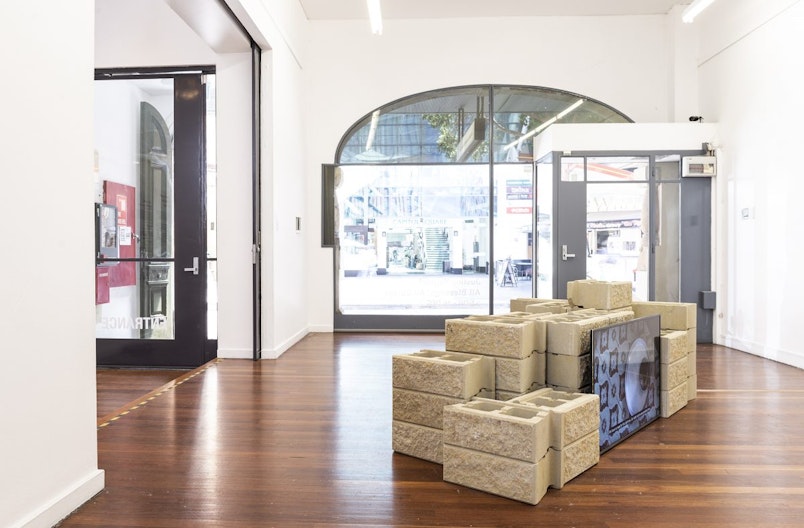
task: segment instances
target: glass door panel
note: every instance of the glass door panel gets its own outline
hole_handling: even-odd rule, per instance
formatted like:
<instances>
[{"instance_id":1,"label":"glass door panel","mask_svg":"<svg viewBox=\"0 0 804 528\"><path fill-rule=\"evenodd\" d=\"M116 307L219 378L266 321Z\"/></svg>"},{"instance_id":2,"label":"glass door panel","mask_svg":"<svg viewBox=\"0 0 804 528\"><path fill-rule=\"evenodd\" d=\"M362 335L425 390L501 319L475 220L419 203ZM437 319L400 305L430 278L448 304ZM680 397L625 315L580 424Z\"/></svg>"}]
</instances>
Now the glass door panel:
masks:
<instances>
[{"instance_id":1,"label":"glass door panel","mask_svg":"<svg viewBox=\"0 0 804 528\"><path fill-rule=\"evenodd\" d=\"M540 160L536 165L536 179L537 183L536 198L536 244L535 295L539 298L553 298L553 260L554 256L553 249L554 242L553 185L554 176L553 171L552 154Z\"/></svg>"},{"instance_id":2,"label":"glass door panel","mask_svg":"<svg viewBox=\"0 0 804 528\"><path fill-rule=\"evenodd\" d=\"M680 302L680 268L681 262L680 241L680 157L676 155L669 159L656 160L656 205L654 233L654 249L653 253L655 264L654 274L655 280L655 300L667 302Z\"/></svg>"},{"instance_id":3,"label":"glass door panel","mask_svg":"<svg viewBox=\"0 0 804 528\"><path fill-rule=\"evenodd\" d=\"M95 85L96 191L96 328L98 364L110 366L192 367L200 365L215 354L214 344L207 342L208 315L206 231L206 168L205 134L207 98L203 76L197 73L143 76L110 72L98 74Z\"/></svg>"},{"instance_id":4,"label":"glass door panel","mask_svg":"<svg viewBox=\"0 0 804 528\"><path fill-rule=\"evenodd\" d=\"M107 226L105 232L117 234L116 253L102 253L98 265L102 290L107 298L97 304L96 337L106 339L174 339L174 307L175 277L172 259L174 252L174 189L173 144L174 88L172 79L128 79L95 82L95 96L97 115L95 128L98 175L96 201L112 207L102 207L102 216L115 216L112 229Z\"/></svg>"},{"instance_id":5,"label":"glass door panel","mask_svg":"<svg viewBox=\"0 0 804 528\"><path fill-rule=\"evenodd\" d=\"M510 311L510 299L533 296L533 264L534 260L533 221L533 164L498 164L494 168L495 190L494 227L494 313L506 313Z\"/></svg>"},{"instance_id":6,"label":"glass door panel","mask_svg":"<svg viewBox=\"0 0 804 528\"><path fill-rule=\"evenodd\" d=\"M335 184L336 217L338 240L336 255L336 315L410 315L487 314L489 307L488 268L489 264L489 173L487 165L414 166L410 165L366 166L341 166L336 169Z\"/></svg>"},{"instance_id":7,"label":"glass door panel","mask_svg":"<svg viewBox=\"0 0 804 528\"><path fill-rule=\"evenodd\" d=\"M586 274L587 278L604 281L627 281L633 283L633 299L643 301L648 300L648 275L649 253L648 230L649 222L648 183L587 183L587 243Z\"/></svg>"}]
</instances>

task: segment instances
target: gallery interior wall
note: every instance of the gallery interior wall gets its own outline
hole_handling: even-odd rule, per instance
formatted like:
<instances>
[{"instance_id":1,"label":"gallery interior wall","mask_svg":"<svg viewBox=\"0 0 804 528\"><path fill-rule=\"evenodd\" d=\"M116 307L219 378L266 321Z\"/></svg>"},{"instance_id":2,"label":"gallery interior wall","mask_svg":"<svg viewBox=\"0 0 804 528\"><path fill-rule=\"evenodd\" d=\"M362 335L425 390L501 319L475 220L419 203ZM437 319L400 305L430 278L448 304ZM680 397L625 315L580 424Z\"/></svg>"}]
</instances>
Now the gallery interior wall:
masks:
<instances>
[{"instance_id":1,"label":"gallery interior wall","mask_svg":"<svg viewBox=\"0 0 804 528\"><path fill-rule=\"evenodd\" d=\"M804 114L804 104L800 92L804 60L800 52L804 44L804 2L793 0L746 0L739 2L716 2L700 19L700 42L697 58L701 107L700 115L719 125L721 139L718 146L720 170L717 180L717 237L723 249L717 252L715 266L718 298L716 342L804 369L804 351L800 345L801 297L804 290L798 277L804 254L804 246L799 243L801 171L795 159L804 138L800 124Z\"/></svg>"},{"instance_id":2,"label":"gallery interior wall","mask_svg":"<svg viewBox=\"0 0 804 528\"><path fill-rule=\"evenodd\" d=\"M6 104L0 126L5 161L0 196L0 233L4 258L0 259L0 329L3 335L3 367L0 371L0 410L2 465L0 472L0 524L11 527L49 527L104 487L104 474L97 466L94 311L94 236L78 234L93 233L93 111L92 100L94 9L92 0L72 1L41 0L33 2L0 2L0 46L5 72L0 93Z\"/></svg>"}]
</instances>

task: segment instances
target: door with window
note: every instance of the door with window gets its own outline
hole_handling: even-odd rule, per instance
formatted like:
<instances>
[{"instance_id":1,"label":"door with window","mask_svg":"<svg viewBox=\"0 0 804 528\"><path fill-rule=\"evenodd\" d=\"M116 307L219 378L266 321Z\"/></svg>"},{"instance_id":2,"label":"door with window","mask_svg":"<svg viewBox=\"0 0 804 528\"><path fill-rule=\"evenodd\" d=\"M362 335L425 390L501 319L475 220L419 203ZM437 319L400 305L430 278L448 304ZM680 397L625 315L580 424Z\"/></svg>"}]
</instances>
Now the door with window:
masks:
<instances>
[{"instance_id":1,"label":"door with window","mask_svg":"<svg viewBox=\"0 0 804 528\"><path fill-rule=\"evenodd\" d=\"M712 310L701 308L699 296L710 287L710 254L711 183L707 178L681 178L681 154L612 154L580 153L566 156L555 153L537 162L537 246L539 279L536 289L537 297L566 298L566 282L582 279L632 282L632 299L698 303L698 341L712 342Z\"/></svg>"},{"instance_id":2,"label":"door with window","mask_svg":"<svg viewBox=\"0 0 804 528\"><path fill-rule=\"evenodd\" d=\"M214 112L214 71L197 70L174 72L101 71L96 74L95 161L96 195L96 329L98 366L196 367L216 356L215 323L214 164L214 136L206 132L209 110Z\"/></svg>"}]
</instances>

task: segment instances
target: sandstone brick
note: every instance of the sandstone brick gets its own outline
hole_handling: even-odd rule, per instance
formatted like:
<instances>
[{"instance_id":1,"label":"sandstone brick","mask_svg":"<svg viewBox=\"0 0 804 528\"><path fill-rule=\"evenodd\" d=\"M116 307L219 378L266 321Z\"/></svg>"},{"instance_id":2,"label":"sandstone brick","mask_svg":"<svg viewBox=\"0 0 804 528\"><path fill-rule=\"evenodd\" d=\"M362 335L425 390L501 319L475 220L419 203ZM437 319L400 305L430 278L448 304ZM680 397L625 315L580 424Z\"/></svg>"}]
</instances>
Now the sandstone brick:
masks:
<instances>
[{"instance_id":1,"label":"sandstone brick","mask_svg":"<svg viewBox=\"0 0 804 528\"><path fill-rule=\"evenodd\" d=\"M392 383L394 388L405 389L466 399L476 395L483 389L494 391L494 363L492 358L482 356L430 350L424 350L412 354L392 356Z\"/></svg>"},{"instance_id":2,"label":"sandstone brick","mask_svg":"<svg viewBox=\"0 0 804 528\"><path fill-rule=\"evenodd\" d=\"M537 464L449 445L443 445L444 461L443 480L533 505L538 503L547 491L551 475L549 457L544 457Z\"/></svg>"},{"instance_id":3,"label":"sandstone brick","mask_svg":"<svg viewBox=\"0 0 804 528\"><path fill-rule=\"evenodd\" d=\"M449 319L445 321L445 342L446 350L521 359L530 356L533 351L539 348L536 324L532 321L501 317L494 320L480 320L467 318L461 319Z\"/></svg>"},{"instance_id":4,"label":"sandstone brick","mask_svg":"<svg viewBox=\"0 0 804 528\"><path fill-rule=\"evenodd\" d=\"M550 412L551 431L551 447L561 449L594 431L599 430L600 422L600 401L598 395L566 392L545 388L511 400L507 403L533 406L541 410L546 410Z\"/></svg>"},{"instance_id":5,"label":"sandstone brick","mask_svg":"<svg viewBox=\"0 0 804 528\"><path fill-rule=\"evenodd\" d=\"M553 300L548 302L545 301L532 304L528 304L525 308L525 312L533 314L560 314L570 312L571 307L567 300Z\"/></svg>"},{"instance_id":6,"label":"sandstone brick","mask_svg":"<svg viewBox=\"0 0 804 528\"><path fill-rule=\"evenodd\" d=\"M697 374L688 377L687 382L687 400L691 401L697 398Z\"/></svg>"},{"instance_id":7,"label":"sandstone brick","mask_svg":"<svg viewBox=\"0 0 804 528\"><path fill-rule=\"evenodd\" d=\"M495 386L497 390L511 391L521 393L527 392L535 383L543 387L546 382L546 353L533 352L531 355L523 359L501 358L495 358Z\"/></svg>"},{"instance_id":8,"label":"sandstone brick","mask_svg":"<svg viewBox=\"0 0 804 528\"><path fill-rule=\"evenodd\" d=\"M673 363L687 356L687 331L662 330L660 337L660 363L665 364Z\"/></svg>"},{"instance_id":9,"label":"sandstone brick","mask_svg":"<svg viewBox=\"0 0 804 528\"><path fill-rule=\"evenodd\" d=\"M469 403L452 405L444 408L444 443L510 458L536 463L546 455L550 440L550 420L548 412L531 407L511 406L505 403L492 400L475 400Z\"/></svg>"},{"instance_id":10,"label":"sandstone brick","mask_svg":"<svg viewBox=\"0 0 804 528\"><path fill-rule=\"evenodd\" d=\"M671 390L680 385L687 380L688 376L687 370L688 368L688 363L686 358L682 358L672 363L668 364L661 363L660 368L660 384L661 390Z\"/></svg>"},{"instance_id":11,"label":"sandstone brick","mask_svg":"<svg viewBox=\"0 0 804 528\"><path fill-rule=\"evenodd\" d=\"M572 356L549 353L547 355L547 384L551 386L559 386L571 388L575 391L580 388L590 385L592 380L592 354L587 354L580 356Z\"/></svg>"},{"instance_id":12,"label":"sandstone brick","mask_svg":"<svg viewBox=\"0 0 804 528\"><path fill-rule=\"evenodd\" d=\"M631 282L613 282L590 280L578 280L567 282L567 294L568 302L572 305L587 308L610 310L630 306L632 301L632 290L633 286Z\"/></svg>"},{"instance_id":13,"label":"sandstone brick","mask_svg":"<svg viewBox=\"0 0 804 528\"><path fill-rule=\"evenodd\" d=\"M393 419L439 429L443 429L443 411L445 406L465 402L465 399L403 389L393 388Z\"/></svg>"},{"instance_id":14,"label":"sandstone brick","mask_svg":"<svg viewBox=\"0 0 804 528\"><path fill-rule=\"evenodd\" d=\"M551 475L550 483L553 488L560 489L568 482L599 462L600 449L599 444L599 430L596 430L566 446L561 450L550 448L547 453L550 459Z\"/></svg>"},{"instance_id":15,"label":"sandstone brick","mask_svg":"<svg viewBox=\"0 0 804 528\"><path fill-rule=\"evenodd\" d=\"M663 418L668 418L684 407L688 401L688 383L686 380L673 389L660 391L660 416Z\"/></svg>"},{"instance_id":16,"label":"sandstone brick","mask_svg":"<svg viewBox=\"0 0 804 528\"><path fill-rule=\"evenodd\" d=\"M396 452L404 454L439 464L443 464L443 434L441 429L432 428L420 425L394 420L392 424L392 449Z\"/></svg>"},{"instance_id":17,"label":"sandstone brick","mask_svg":"<svg viewBox=\"0 0 804 528\"><path fill-rule=\"evenodd\" d=\"M542 302L548 299L532 298L512 298L509 303L509 308L511 312L524 312L527 310L525 308L530 304L534 304Z\"/></svg>"},{"instance_id":18,"label":"sandstone brick","mask_svg":"<svg viewBox=\"0 0 804 528\"><path fill-rule=\"evenodd\" d=\"M546 319L547 327L547 349L548 353L579 356L591 353L591 331L599 328L633 319L633 312L624 310L620 311L606 312L598 310L583 310L559 316L553 316Z\"/></svg>"},{"instance_id":19,"label":"sandstone brick","mask_svg":"<svg viewBox=\"0 0 804 528\"><path fill-rule=\"evenodd\" d=\"M493 399L504 402L522 395L522 392L518 392L501 390L496 390L495 394Z\"/></svg>"},{"instance_id":20,"label":"sandstone brick","mask_svg":"<svg viewBox=\"0 0 804 528\"><path fill-rule=\"evenodd\" d=\"M688 353L695 352L697 348L697 328L692 328L686 331L687 337L687 346L686 348Z\"/></svg>"},{"instance_id":21,"label":"sandstone brick","mask_svg":"<svg viewBox=\"0 0 804 528\"><path fill-rule=\"evenodd\" d=\"M594 392L593 388L591 384L578 388L559 385L554 384L552 385L548 385L548 388L559 391L563 392L576 393L593 394Z\"/></svg>"},{"instance_id":22,"label":"sandstone brick","mask_svg":"<svg viewBox=\"0 0 804 528\"><path fill-rule=\"evenodd\" d=\"M693 350L687 354L687 370L688 376L692 376L697 375L697 350Z\"/></svg>"},{"instance_id":23,"label":"sandstone brick","mask_svg":"<svg viewBox=\"0 0 804 528\"><path fill-rule=\"evenodd\" d=\"M635 316L637 318L653 315L660 315L661 319L661 329L686 330L696 327L697 311L697 305L694 303L681 303L665 302L647 301L645 302L633 302L631 306Z\"/></svg>"}]
</instances>

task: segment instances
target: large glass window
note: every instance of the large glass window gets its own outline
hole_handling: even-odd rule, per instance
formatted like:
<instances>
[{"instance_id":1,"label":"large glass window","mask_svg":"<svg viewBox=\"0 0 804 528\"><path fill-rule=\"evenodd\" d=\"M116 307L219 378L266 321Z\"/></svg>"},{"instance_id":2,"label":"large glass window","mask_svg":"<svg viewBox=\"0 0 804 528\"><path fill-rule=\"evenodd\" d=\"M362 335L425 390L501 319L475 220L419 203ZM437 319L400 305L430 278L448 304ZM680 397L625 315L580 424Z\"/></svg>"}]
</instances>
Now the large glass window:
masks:
<instances>
[{"instance_id":1,"label":"large glass window","mask_svg":"<svg viewBox=\"0 0 804 528\"><path fill-rule=\"evenodd\" d=\"M604 104L576 94L547 88L491 86L456 87L407 97L370 112L350 129L337 149L334 205L338 245L336 263L336 310L342 314L365 315L451 315L508 312L510 298L534 296L534 261L537 249L534 225L536 201L540 202L541 213L549 215L548 198L540 199L534 192L532 139L554 123L630 122L628 118Z\"/></svg>"}]
</instances>

